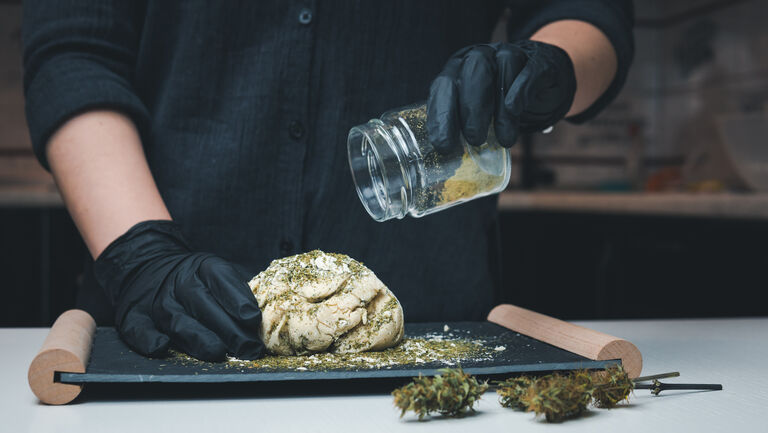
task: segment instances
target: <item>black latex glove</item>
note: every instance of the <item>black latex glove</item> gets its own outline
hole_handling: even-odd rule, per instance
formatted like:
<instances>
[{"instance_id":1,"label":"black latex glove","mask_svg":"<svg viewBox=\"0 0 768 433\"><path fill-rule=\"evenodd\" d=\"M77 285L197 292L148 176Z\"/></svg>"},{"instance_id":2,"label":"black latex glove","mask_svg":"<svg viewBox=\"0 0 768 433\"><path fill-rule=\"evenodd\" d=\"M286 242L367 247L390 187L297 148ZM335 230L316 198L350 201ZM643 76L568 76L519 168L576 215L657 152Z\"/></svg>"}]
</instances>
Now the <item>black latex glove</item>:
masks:
<instances>
[{"instance_id":1,"label":"black latex glove","mask_svg":"<svg viewBox=\"0 0 768 433\"><path fill-rule=\"evenodd\" d=\"M544 130L563 118L571 108L576 88L575 74L572 62L565 51L553 45L527 40L512 43L498 43L470 46L456 52L448 61L443 70L431 84L429 98L427 102L427 124L429 139L438 151L446 153L460 144L459 137L460 131L470 145L481 145L486 141L492 118L496 137L502 146L511 148L520 134Z\"/></svg>"},{"instance_id":2,"label":"black latex glove","mask_svg":"<svg viewBox=\"0 0 768 433\"><path fill-rule=\"evenodd\" d=\"M106 291L115 308L115 322L121 337L132 349L146 356L162 356L171 344L196 358L211 361L223 360L227 353L243 359L256 359L263 354L264 346L256 333L261 322L261 311L246 282L246 277L231 264L212 254L191 252L177 225L170 221L146 221L136 225L109 245L95 262L94 271L97 280Z\"/></svg>"}]
</instances>

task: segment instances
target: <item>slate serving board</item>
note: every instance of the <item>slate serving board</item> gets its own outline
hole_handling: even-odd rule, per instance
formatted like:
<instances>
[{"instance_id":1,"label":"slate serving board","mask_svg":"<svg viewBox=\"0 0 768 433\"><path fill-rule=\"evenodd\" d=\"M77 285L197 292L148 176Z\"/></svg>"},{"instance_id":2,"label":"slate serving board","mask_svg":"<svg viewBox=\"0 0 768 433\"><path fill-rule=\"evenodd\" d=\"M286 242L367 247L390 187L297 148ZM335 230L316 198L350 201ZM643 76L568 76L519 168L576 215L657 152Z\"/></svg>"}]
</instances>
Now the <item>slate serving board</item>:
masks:
<instances>
[{"instance_id":1,"label":"slate serving board","mask_svg":"<svg viewBox=\"0 0 768 433\"><path fill-rule=\"evenodd\" d=\"M434 362L391 366L383 368L333 369L322 371L266 370L256 367L234 368L226 363L187 362L183 363L165 359L146 358L130 350L119 338L114 328L101 327L96 330L89 362L85 373L58 373L54 380L61 383L74 384L97 383L220 383L243 382L306 381L356 379L379 379L408 378L419 375L436 375L438 369L448 366L445 362ZM502 346L505 350L493 351L491 359L463 361L461 367L468 373L481 376L509 375L563 370L604 368L618 360L595 361L520 334L490 322L463 322L447 323L450 328L449 333L443 330L446 323L415 323L405 325L405 336L416 338L439 334L482 341L491 349Z\"/></svg>"}]
</instances>

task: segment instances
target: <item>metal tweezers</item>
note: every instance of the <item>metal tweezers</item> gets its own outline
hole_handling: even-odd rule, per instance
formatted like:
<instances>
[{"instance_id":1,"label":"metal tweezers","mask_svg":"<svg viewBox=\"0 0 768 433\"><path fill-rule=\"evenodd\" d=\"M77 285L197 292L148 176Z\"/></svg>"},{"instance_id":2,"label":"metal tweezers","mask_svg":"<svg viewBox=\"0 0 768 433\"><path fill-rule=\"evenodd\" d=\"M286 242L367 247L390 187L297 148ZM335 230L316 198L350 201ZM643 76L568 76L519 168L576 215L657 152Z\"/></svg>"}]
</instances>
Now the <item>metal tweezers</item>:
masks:
<instances>
[{"instance_id":1,"label":"metal tweezers","mask_svg":"<svg viewBox=\"0 0 768 433\"><path fill-rule=\"evenodd\" d=\"M675 377L681 376L679 372L673 372L669 373L659 374L654 375L644 376L633 379L634 385L634 389L650 389L652 394L657 395L661 392L667 390L721 390L723 389L721 384L681 384L663 383L659 381L659 379ZM638 383L641 382L647 382L651 380L651 383Z\"/></svg>"}]
</instances>

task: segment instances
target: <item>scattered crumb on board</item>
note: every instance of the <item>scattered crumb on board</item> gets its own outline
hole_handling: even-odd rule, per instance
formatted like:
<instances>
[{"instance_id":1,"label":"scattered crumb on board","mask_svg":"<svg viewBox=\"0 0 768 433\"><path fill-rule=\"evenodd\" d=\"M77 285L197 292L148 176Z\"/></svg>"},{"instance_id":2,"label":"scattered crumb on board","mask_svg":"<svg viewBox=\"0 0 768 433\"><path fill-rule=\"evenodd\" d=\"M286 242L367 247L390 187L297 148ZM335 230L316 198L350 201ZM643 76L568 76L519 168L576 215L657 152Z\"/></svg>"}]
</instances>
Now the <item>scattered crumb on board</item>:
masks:
<instances>
[{"instance_id":1,"label":"scattered crumb on board","mask_svg":"<svg viewBox=\"0 0 768 433\"><path fill-rule=\"evenodd\" d=\"M325 352L301 356L276 356L268 355L260 359L251 361L229 357L224 364L226 368L245 370L257 369L271 371L284 370L295 371L354 370L389 369L398 366L417 365L436 362L444 366L453 366L465 363L492 359L497 352L505 350L504 346L489 347L488 342L481 339L469 339L452 336L452 334L433 333L417 338L405 338L397 346L377 352L369 352L338 354ZM180 363L211 364L198 360L180 352L172 351L171 360Z\"/></svg>"}]
</instances>

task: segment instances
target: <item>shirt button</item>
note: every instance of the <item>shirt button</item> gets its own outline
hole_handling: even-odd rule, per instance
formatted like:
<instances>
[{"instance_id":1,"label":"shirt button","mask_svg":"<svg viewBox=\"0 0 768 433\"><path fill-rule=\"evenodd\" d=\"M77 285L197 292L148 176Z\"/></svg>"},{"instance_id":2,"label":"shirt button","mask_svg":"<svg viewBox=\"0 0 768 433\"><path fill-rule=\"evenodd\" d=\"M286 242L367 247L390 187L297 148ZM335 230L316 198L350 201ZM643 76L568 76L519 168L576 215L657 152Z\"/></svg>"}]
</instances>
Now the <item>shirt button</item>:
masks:
<instances>
[{"instance_id":1,"label":"shirt button","mask_svg":"<svg viewBox=\"0 0 768 433\"><path fill-rule=\"evenodd\" d=\"M298 21L303 25L307 25L311 23L313 17L312 12L311 10L307 8L303 8L299 13L298 17Z\"/></svg>"},{"instance_id":2,"label":"shirt button","mask_svg":"<svg viewBox=\"0 0 768 433\"><path fill-rule=\"evenodd\" d=\"M297 140L302 138L304 136L305 130L303 125L300 121L294 120L288 124L288 130L290 137Z\"/></svg>"},{"instance_id":3,"label":"shirt button","mask_svg":"<svg viewBox=\"0 0 768 433\"><path fill-rule=\"evenodd\" d=\"M284 257L290 255L293 251L293 244L291 241L287 240L283 240L280 244L280 253L281 257Z\"/></svg>"}]
</instances>

